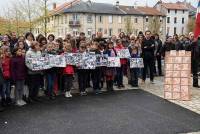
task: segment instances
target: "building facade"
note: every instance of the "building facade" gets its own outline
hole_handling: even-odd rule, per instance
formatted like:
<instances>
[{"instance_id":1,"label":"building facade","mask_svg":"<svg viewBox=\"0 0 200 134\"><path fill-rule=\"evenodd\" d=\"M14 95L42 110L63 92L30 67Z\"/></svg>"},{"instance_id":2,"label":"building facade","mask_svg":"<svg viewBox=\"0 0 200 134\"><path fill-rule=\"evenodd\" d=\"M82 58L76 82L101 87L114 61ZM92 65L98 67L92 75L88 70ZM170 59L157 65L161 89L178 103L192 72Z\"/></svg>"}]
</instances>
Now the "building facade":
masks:
<instances>
[{"instance_id":1,"label":"building facade","mask_svg":"<svg viewBox=\"0 0 200 134\"><path fill-rule=\"evenodd\" d=\"M90 37L97 32L102 32L105 37L108 37L113 35L117 35L121 32L130 32L136 35L141 31L145 32L144 31L149 29L147 18L150 20L155 17L161 18L163 20L160 26L160 33L164 39L166 34L165 31L165 15L153 8L147 7L143 7L149 10L145 10L141 7L125 6L121 6L117 1L116 5L101 3L97 3L89 1L85 2L80 0L76 0L69 3L66 3L58 7L54 5L54 9L51 13L48 19L47 30L49 35L51 33L58 37L64 37L68 32L75 36L81 32L85 32L87 37ZM36 35L43 32L43 21L35 22L35 27L34 34ZM131 23L131 27L127 27L127 23Z\"/></svg>"},{"instance_id":2,"label":"building facade","mask_svg":"<svg viewBox=\"0 0 200 134\"><path fill-rule=\"evenodd\" d=\"M154 7L162 13L166 15L166 34L170 36L173 36L175 34L182 35L187 33L187 27L189 16L189 10L187 6L185 4L181 3L164 3L161 1L159 1Z\"/></svg>"}]
</instances>

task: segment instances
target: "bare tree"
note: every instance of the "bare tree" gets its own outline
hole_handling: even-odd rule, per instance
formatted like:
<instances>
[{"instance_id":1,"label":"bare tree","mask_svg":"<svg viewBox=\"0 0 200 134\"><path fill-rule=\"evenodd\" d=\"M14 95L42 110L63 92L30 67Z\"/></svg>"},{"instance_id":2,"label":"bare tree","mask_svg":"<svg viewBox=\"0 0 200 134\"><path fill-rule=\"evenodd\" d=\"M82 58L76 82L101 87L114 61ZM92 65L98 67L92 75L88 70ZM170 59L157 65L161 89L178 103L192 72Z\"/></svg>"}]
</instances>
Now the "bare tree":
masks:
<instances>
[{"instance_id":1,"label":"bare tree","mask_svg":"<svg viewBox=\"0 0 200 134\"><path fill-rule=\"evenodd\" d=\"M195 25L195 18L190 18L187 25L187 31L188 33L194 31Z\"/></svg>"},{"instance_id":2,"label":"bare tree","mask_svg":"<svg viewBox=\"0 0 200 134\"><path fill-rule=\"evenodd\" d=\"M149 21L148 28L153 34L158 33L160 32L161 22L160 23L160 18L156 16L154 16L150 18Z\"/></svg>"},{"instance_id":3,"label":"bare tree","mask_svg":"<svg viewBox=\"0 0 200 134\"><path fill-rule=\"evenodd\" d=\"M125 19L125 32L128 33L132 33L133 31L133 24L131 20L131 16L127 16Z\"/></svg>"},{"instance_id":4,"label":"bare tree","mask_svg":"<svg viewBox=\"0 0 200 134\"><path fill-rule=\"evenodd\" d=\"M10 33L12 30L12 22L11 11L9 7L5 8L4 8L3 12L4 10L4 18L3 16L4 22L4 30L5 28L4 32L6 33ZM1 27L3 27L2 25Z\"/></svg>"}]
</instances>

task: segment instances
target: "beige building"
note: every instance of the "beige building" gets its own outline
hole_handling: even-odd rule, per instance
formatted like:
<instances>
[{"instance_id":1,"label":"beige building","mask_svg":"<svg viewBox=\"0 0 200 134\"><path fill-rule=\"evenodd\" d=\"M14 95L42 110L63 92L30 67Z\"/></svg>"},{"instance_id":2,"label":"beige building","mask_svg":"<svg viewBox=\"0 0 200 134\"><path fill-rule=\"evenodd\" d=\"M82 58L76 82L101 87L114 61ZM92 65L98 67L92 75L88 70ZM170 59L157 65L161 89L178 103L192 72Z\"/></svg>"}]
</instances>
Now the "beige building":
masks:
<instances>
[{"instance_id":1,"label":"beige building","mask_svg":"<svg viewBox=\"0 0 200 134\"><path fill-rule=\"evenodd\" d=\"M54 6L54 10L49 14L51 14L48 20L47 28L48 34L52 33L57 37L64 37L68 33L75 35L73 36L79 35L80 32L85 32L87 37L90 37L97 32L101 31L106 38L113 35L117 35L121 32L130 32L137 35L139 31L143 31L149 29L147 18L152 18L150 17L156 16L162 18L166 17L154 8L146 7L120 6L117 1L116 5L101 3L97 3L89 1L85 2L80 0L75 0L69 3L66 3L58 7ZM36 35L43 32L44 26L42 21L38 21L40 22L35 23L35 27L34 34ZM165 21L162 21L160 30L160 34L164 37L165 35L165 31L163 27L165 27ZM147 11L144 9L148 9Z\"/></svg>"}]
</instances>

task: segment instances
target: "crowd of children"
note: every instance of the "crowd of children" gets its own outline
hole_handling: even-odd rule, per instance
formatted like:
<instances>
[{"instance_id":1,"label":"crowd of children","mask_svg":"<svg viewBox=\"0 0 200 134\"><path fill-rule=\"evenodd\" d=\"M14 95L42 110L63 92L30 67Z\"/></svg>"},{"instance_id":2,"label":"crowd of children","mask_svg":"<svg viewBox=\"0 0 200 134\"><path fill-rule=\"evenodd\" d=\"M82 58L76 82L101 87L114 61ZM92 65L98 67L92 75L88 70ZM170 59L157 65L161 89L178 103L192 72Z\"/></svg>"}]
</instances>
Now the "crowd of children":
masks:
<instances>
[{"instance_id":1,"label":"crowd of children","mask_svg":"<svg viewBox=\"0 0 200 134\"><path fill-rule=\"evenodd\" d=\"M36 101L40 101L38 94L41 88L43 89L45 94L50 99L54 99L60 90L66 97L72 97L71 90L73 86L74 77L77 73L78 79L78 84L81 97L82 96L87 95L86 88L92 87L96 95L97 94L101 94L105 81L106 85L107 91L114 91L114 84L118 88L124 88L123 78L125 74L128 78L128 83L133 87L138 87L138 80L139 76L145 82L148 66L150 71L150 76L152 84L153 84L154 75L158 75L162 76L161 61L161 57L164 56L164 51L172 50L171 49L168 41L163 46L158 34L152 36L150 31L146 31L144 35L141 31L138 36L130 35L125 35L122 31L117 38L116 36L106 39L102 37L102 33L98 32L96 36L91 39L87 39L84 33L80 33L80 37L75 38L68 34L66 35L65 39L60 38L56 39L52 33L46 39L42 34L38 35L36 39L33 34L29 32L24 36L19 36L17 39L15 34L5 35L2 38L2 43L0 51L0 68L1 66L0 75L0 91L2 106L4 107L14 103L19 106ZM50 69L39 71L35 71L31 70L27 61L29 58L40 57L45 54L60 55L67 53L84 53L93 52L96 54L106 54L110 57L116 57L118 49L119 50L123 49L127 47L132 58L144 57L144 69L134 68L129 68L129 59L120 59L121 67L113 68L115 67L97 67L92 70L88 70L69 65L64 68L57 68L55 67ZM11 99L11 87L14 87L14 100ZM28 96L25 96L24 92L25 86L28 91ZM158 64L158 69L156 69L155 62L156 60Z\"/></svg>"}]
</instances>

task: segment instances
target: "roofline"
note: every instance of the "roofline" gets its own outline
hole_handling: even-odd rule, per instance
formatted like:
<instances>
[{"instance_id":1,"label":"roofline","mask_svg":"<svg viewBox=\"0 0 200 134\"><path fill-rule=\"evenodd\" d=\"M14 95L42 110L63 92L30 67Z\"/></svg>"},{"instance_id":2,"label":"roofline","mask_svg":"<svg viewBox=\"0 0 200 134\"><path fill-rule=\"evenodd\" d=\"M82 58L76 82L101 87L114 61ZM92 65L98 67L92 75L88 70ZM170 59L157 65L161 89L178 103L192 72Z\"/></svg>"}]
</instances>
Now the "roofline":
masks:
<instances>
[{"instance_id":1,"label":"roofline","mask_svg":"<svg viewBox=\"0 0 200 134\"><path fill-rule=\"evenodd\" d=\"M164 4L176 4L178 3L166 3L162 4L164 3L161 3L161 6L165 7L166 9L179 10L187 10L188 11L189 10L186 6L185 9L181 9L171 8L167 8Z\"/></svg>"},{"instance_id":2,"label":"roofline","mask_svg":"<svg viewBox=\"0 0 200 134\"><path fill-rule=\"evenodd\" d=\"M143 14L144 13L138 14L132 14L128 13L120 14L115 14L105 13L101 13L87 12L62 12L64 13L56 14L54 15L66 14L70 14L77 13L88 14L86 13L91 14L95 14L99 15L97 14L106 15L122 15L126 16L130 15L141 16L159 16L166 17L166 15L157 15Z\"/></svg>"}]
</instances>

